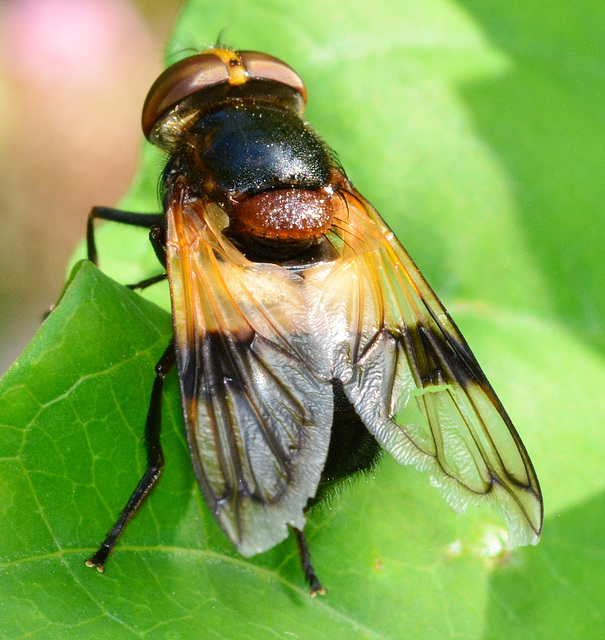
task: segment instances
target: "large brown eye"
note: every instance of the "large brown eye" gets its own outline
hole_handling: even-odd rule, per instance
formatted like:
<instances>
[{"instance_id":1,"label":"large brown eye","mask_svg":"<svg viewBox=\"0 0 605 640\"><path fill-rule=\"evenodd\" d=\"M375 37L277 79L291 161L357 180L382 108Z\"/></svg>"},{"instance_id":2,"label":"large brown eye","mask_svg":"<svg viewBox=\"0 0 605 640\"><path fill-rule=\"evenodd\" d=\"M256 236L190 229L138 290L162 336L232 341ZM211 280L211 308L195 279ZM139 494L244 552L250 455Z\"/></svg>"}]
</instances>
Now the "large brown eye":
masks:
<instances>
[{"instance_id":1,"label":"large brown eye","mask_svg":"<svg viewBox=\"0 0 605 640\"><path fill-rule=\"evenodd\" d=\"M206 52L181 60L164 71L153 84L145 100L142 117L142 126L145 136L148 140L153 126L160 116L171 107L198 90L228 81L229 77L229 71L221 58L210 52Z\"/></svg>"},{"instance_id":2,"label":"large brown eye","mask_svg":"<svg viewBox=\"0 0 605 640\"><path fill-rule=\"evenodd\" d=\"M242 51L238 53L250 77L255 79L272 80L287 85L299 92L302 96L306 105L307 99L307 94L305 86L302 80L299 76L292 68L282 61L272 56L263 53L250 51Z\"/></svg>"},{"instance_id":3,"label":"large brown eye","mask_svg":"<svg viewBox=\"0 0 605 640\"><path fill-rule=\"evenodd\" d=\"M269 80L289 86L301 95L305 103L307 99L306 89L303 82L293 69L275 57L258 52L247 51L239 52L217 48L181 60L164 71L153 84L148 94L143 108L142 125L145 136L149 139L153 128L158 119L167 111L186 98L200 90L224 83L239 86L251 79L258 80Z\"/></svg>"}]
</instances>

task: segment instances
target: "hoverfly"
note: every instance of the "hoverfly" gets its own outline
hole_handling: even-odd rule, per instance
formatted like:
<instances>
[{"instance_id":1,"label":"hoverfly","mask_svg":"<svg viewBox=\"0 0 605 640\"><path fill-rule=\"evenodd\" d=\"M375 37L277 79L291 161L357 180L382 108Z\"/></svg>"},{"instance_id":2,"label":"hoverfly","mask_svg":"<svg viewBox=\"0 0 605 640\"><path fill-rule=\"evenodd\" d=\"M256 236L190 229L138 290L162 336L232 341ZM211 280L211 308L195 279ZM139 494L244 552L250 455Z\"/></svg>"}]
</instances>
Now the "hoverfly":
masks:
<instances>
[{"instance_id":1,"label":"hoverfly","mask_svg":"<svg viewBox=\"0 0 605 640\"><path fill-rule=\"evenodd\" d=\"M307 100L305 85L293 69L271 55L217 47L179 61L161 74L146 97L142 119L145 136L169 156L163 174L164 212L144 215L96 206L89 215L87 233L89 259L97 262L93 222L97 218L149 228L152 245L166 272L132 286L143 288L168 277L175 338L157 364L146 428L148 468L108 536L87 564L101 570L127 523L159 480L163 463L160 435L162 382L168 370L177 363L188 444L197 481L214 518L244 557L271 549L294 529L298 540L303 569L313 595L324 591L312 565L304 530L305 512L340 480L372 467L383 449L398 461L427 471L453 509L462 510L469 504L489 503L507 520L511 545L538 542L543 514L540 486L523 443L459 330L390 229L351 183L333 153L301 117ZM414 422L403 422L397 416L408 403L418 411Z\"/></svg>"}]
</instances>

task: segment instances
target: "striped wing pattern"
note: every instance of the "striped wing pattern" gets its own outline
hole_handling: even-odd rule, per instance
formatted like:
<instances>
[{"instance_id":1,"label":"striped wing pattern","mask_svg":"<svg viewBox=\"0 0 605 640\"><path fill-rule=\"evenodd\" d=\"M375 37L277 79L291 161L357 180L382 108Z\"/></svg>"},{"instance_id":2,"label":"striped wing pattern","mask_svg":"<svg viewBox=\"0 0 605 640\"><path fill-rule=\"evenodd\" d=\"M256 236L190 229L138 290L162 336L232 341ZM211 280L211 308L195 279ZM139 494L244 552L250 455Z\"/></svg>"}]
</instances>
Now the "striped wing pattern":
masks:
<instances>
[{"instance_id":1,"label":"striped wing pattern","mask_svg":"<svg viewBox=\"0 0 605 640\"><path fill-rule=\"evenodd\" d=\"M509 546L537 543L541 531L543 514L542 498L537 478L524 445L466 342L440 302L394 235L367 201L354 192L344 194L344 207L337 223L343 242L343 260L323 281L322 303L328 309L338 309L339 316L332 318L331 325L348 328L331 334L328 339L334 352L334 375L343 381L346 393L368 429L383 447L399 461L430 472L432 483L440 488L447 501L455 510L463 511L468 504L489 504L504 517L509 527Z\"/></svg>"},{"instance_id":2,"label":"striped wing pattern","mask_svg":"<svg viewBox=\"0 0 605 640\"><path fill-rule=\"evenodd\" d=\"M534 469L519 436L461 334L402 246L368 202L353 191L340 193L342 202L329 236L340 258L296 273L273 264L249 262L222 234L227 218L218 205L187 198L177 189L168 212L167 249L179 372L189 446L198 482L215 517L242 554L251 555L270 548L287 536L287 524L303 529L306 501L315 495L328 450L333 413L332 378L338 378L360 418L379 443L399 461L427 471L453 509L463 511L468 504L489 504L508 521L510 545L536 543L542 527L542 499Z\"/></svg>"},{"instance_id":3,"label":"striped wing pattern","mask_svg":"<svg viewBox=\"0 0 605 640\"><path fill-rule=\"evenodd\" d=\"M287 536L287 524L303 529L305 521L303 510L309 498L315 495L328 448L333 409L332 388L316 351L305 303L302 278L279 268L249 263L224 240L219 228L221 213L217 206L177 200L168 215L167 259L170 276L178 365L188 441L196 475L204 496L216 519L243 555L248 556L270 548ZM307 364L312 360L317 364L313 371Z\"/></svg>"}]
</instances>

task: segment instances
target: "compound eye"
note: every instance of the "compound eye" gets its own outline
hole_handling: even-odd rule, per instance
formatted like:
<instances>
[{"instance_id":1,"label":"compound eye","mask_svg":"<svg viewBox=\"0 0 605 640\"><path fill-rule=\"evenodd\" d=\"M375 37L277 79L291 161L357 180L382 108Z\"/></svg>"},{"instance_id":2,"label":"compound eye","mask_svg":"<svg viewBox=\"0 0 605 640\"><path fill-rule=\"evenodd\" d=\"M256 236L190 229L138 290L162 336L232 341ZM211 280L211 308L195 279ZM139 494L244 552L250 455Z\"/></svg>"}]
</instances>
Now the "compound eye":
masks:
<instances>
[{"instance_id":1,"label":"compound eye","mask_svg":"<svg viewBox=\"0 0 605 640\"><path fill-rule=\"evenodd\" d=\"M168 109L199 90L229 81L229 72L223 60L212 52L206 52L183 59L164 71L153 84L144 103L142 118L142 125L145 136L148 140L155 123Z\"/></svg>"},{"instance_id":2,"label":"compound eye","mask_svg":"<svg viewBox=\"0 0 605 640\"><path fill-rule=\"evenodd\" d=\"M284 84L294 89L301 94L305 104L307 103L307 94L305 86L302 80L299 76L292 68L282 61L270 55L258 52L250 51L242 51L238 53L250 78L262 80L270 80Z\"/></svg>"},{"instance_id":3,"label":"compound eye","mask_svg":"<svg viewBox=\"0 0 605 640\"><path fill-rule=\"evenodd\" d=\"M234 87L245 85L249 80L272 81L285 85L296 91L303 100L296 105L302 110L308 98L304 84L296 72L282 61L269 55L258 52L247 51L237 52L228 49L216 48L184 59L165 70L153 84L148 94L143 108L142 125L145 136L149 140L154 126L161 116L184 99L201 90L221 84L227 83Z\"/></svg>"}]
</instances>

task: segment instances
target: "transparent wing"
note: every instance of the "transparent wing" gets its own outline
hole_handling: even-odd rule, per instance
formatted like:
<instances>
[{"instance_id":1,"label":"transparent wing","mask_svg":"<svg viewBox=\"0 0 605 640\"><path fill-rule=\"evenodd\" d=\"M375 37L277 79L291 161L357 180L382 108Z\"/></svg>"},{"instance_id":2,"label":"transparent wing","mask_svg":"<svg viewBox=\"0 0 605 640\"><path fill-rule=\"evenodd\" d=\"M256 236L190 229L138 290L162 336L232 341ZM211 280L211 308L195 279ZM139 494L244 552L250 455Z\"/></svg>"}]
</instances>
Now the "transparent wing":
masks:
<instances>
[{"instance_id":1,"label":"transparent wing","mask_svg":"<svg viewBox=\"0 0 605 640\"><path fill-rule=\"evenodd\" d=\"M216 204L203 205L199 200L189 201L177 184L167 215L167 255L171 289L178 365L188 441L196 476L206 501L221 526L243 555L249 556L272 547L287 536L287 523L302 529L305 522L303 511L309 497L314 497L328 450L333 410L333 400L327 361L323 363L313 336L301 277L276 266L249 262L222 236L225 214ZM306 363L313 361L313 373Z\"/></svg>"},{"instance_id":2,"label":"transparent wing","mask_svg":"<svg viewBox=\"0 0 605 640\"><path fill-rule=\"evenodd\" d=\"M369 203L356 193L343 193L343 205L336 222L335 239L343 258L332 268L320 267L305 279L319 289L324 308L330 316L325 324L333 329L323 348L333 348L335 376L342 380L347 395L367 427L381 445L399 461L430 472L432 480L455 510L463 511L468 503L489 504L504 517L509 526L509 545L537 543L542 525L542 499L537 478L523 443L463 337L406 252Z\"/></svg>"}]
</instances>

